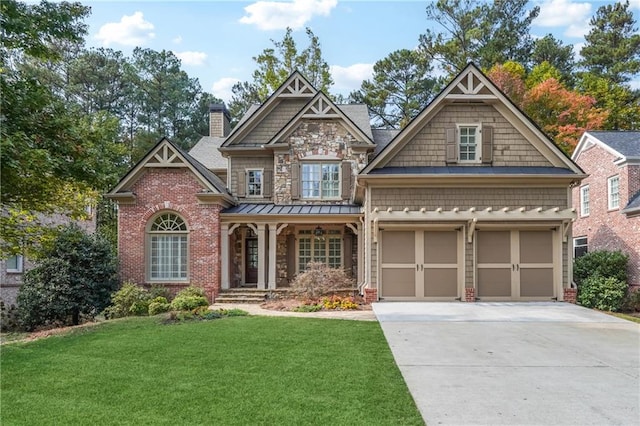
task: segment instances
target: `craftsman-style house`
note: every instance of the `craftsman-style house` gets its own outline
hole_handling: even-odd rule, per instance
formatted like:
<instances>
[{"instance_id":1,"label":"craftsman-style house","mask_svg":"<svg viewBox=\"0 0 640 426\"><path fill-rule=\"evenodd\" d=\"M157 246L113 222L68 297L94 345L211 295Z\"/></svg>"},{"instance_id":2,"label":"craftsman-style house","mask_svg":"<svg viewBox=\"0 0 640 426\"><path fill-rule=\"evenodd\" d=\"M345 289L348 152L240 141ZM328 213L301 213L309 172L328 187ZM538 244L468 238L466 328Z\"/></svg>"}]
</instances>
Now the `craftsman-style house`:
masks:
<instances>
[{"instance_id":1,"label":"craftsman-style house","mask_svg":"<svg viewBox=\"0 0 640 426\"><path fill-rule=\"evenodd\" d=\"M344 268L355 280L367 300L574 300L576 291L571 288L571 223L576 215L571 203L571 188L585 176L581 169L559 149L471 63L402 131L371 129L367 105L337 105L296 71L263 104L252 107L232 131L224 105L211 106L211 132L187 154L164 138L107 195L119 203L119 251L122 280L179 287L191 284L205 287L212 297L229 288L248 287L263 289L283 288L312 261L325 262L329 267Z\"/></svg>"}]
</instances>

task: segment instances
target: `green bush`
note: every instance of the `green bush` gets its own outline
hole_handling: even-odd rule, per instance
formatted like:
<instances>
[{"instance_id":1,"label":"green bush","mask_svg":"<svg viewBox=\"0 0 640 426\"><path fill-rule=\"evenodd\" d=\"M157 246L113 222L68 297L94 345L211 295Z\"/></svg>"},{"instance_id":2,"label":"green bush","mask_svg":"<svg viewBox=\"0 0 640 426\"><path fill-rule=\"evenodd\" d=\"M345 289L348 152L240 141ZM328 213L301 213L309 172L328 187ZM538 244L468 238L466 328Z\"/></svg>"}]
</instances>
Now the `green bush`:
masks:
<instances>
[{"instance_id":1,"label":"green bush","mask_svg":"<svg viewBox=\"0 0 640 426\"><path fill-rule=\"evenodd\" d=\"M576 259L574 263L574 279L579 287L584 280L593 275L598 275L602 277L610 277L615 278L621 282L627 282L627 270L628 256L620 251L612 251L598 250L586 254Z\"/></svg>"},{"instance_id":2,"label":"green bush","mask_svg":"<svg viewBox=\"0 0 640 426\"><path fill-rule=\"evenodd\" d=\"M186 296L177 295L171 303L171 309L178 311L192 311L197 308L201 306L209 306L209 303L206 297L201 296L197 296L185 295Z\"/></svg>"},{"instance_id":3,"label":"green bush","mask_svg":"<svg viewBox=\"0 0 640 426\"><path fill-rule=\"evenodd\" d=\"M148 310L148 314L152 316L162 313L167 312L171 309L171 305L170 305L165 297L160 296L153 299L149 304Z\"/></svg>"},{"instance_id":4,"label":"green bush","mask_svg":"<svg viewBox=\"0 0 640 426\"><path fill-rule=\"evenodd\" d=\"M177 293L176 297L191 296L205 297L206 299L206 295L203 288L194 286L190 286L183 289L179 292Z\"/></svg>"},{"instance_id":5,"label":"green bush","mask_svg":"<svg viewBox=\"0 0 640 426\"><path fill-rule=\"evenodd\" d=\"M605 277L595 274L583 280L579 287L577 301L582 305L586 307L607 311L616 311L620 310L624 301L628 288L626 282L620 280L615 277Z\"/></svg>"},{"instance_id":6,"label":"green bush","mask_svg":"<svg viewBox=\"0 0 640 426\"><path fill-rule=\"evenodd\" d=\"M149 306L151 302L151 296L146 289L131 282L125 282L119 290L112 295L111 301L111 305L104 310L105 317L109 319L118 318L135 315L146 315L149 310Z\"/></svg>"},{"instance_id":7,"label":"green bush","mask_svg":"<svg viewBox=\"0 0 640 426\"><path fill-rule=\"evenodd\" d=\"M21 327L18 310L15 304L8 305L0 298L0 332L12 332L19 331Z\"/></svg>"},{"instance_id":8,"label":"green bush","mask_svg":"<svg viewBox=\"0 0 640 426\"><path fill-rule=\"evenodd\" d=\"M629 290L624 303L624 310L630 312L640 312L640 288L635 290Z\"/></svg>"},{"instance_id":9,"label":"green bush","mask_svg":"<svg viewBox=\"0 0 640 426\"><path fill-rule=\"evenodd\" d=\"M155 299L159 297L163 297L166 303L172 299L172 295L170 290L166 286L158 284L153 284L148 289L149 295L151 299Z\"/></svg>"},{"instance_id":10,"label":"green bush","mask_svg":"<svg viewBox=\"0 0 640 426\"><path fill-rule=\"evenodd\" d=\"M117 289L116 258L108 242L97 235L90 235L76 225L70 225L63 228L51 246L43 251L42 260L35 267L24 275L24 282L18 293L19 314L24 325L30 329L43 325L55 324L66 325L76 325L80 323L81 318L92 318L109 304L111 293Z\"/></svg>"}]
</instances>

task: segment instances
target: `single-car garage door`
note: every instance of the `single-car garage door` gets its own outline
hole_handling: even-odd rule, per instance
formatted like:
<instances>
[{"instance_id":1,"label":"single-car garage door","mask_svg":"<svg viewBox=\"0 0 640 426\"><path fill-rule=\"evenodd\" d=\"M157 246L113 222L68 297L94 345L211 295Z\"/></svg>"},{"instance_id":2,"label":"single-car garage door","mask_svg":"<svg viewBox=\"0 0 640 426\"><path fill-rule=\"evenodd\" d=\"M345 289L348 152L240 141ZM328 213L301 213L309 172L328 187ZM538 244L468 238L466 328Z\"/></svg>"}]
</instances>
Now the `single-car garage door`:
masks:
<instances>
[{"instance_id":1,"label":"single-car garage door","mask_svg":"<svg viewBox=\"0 0 640 426\"><path fill-rule=\"evenodd\" d=\"M462 234L460 230L385 230L380 233L380 272L381 298L400 298L405 299L422 298L452 300L460 296L460 288L463 282L461 244Z\"/></svg>"},{"instance_id":2,"label":"single-car garage door","mask_svg":"<svg viewBox=\"0 0 640 426\"><path fill-rule=\"evenodd\" d=\"M478 230L476 234L477 297L481 299L532 299L547 300L555 297L554 291L553 234L552 230Z\"/></svg>"}]
</instances>

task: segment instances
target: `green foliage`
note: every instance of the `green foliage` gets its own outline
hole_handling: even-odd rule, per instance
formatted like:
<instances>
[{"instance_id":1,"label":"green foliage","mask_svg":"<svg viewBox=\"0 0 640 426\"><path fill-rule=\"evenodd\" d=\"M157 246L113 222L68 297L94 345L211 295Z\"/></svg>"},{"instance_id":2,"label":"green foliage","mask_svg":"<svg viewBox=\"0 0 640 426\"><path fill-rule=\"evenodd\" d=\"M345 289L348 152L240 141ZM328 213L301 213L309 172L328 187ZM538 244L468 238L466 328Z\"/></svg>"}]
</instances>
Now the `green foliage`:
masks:
<instances>
[{"instance_id":1,"label":"green foliage","mask_svg":"<svg viewBox=\"0 0 640 426\"><path fill-rule=\"evenodd\" d=\"M148 315L156 315L161 313L168 312L171 308L170 304L165 297L160 296L155 298L149 303L148 310Z\"/></svg>"},{"instance_id":2,"label":"green foliage","mask_svg":"<svg viewBox=\"0 0 640 426\"><path fill-rule=\"evenodd\" d=\"M578 294L577 301L582 305L589 308L593 308L606 311L611 311L615 312L621 309L628 289L627 283L612 276L606 277L597 274L593 274L582 281L578 288Z\"/></svg>"},{"instance_id":3,"label":"green foliage","mask_svg":"<svg viewBox=\"0 0 640 426\"><path fill-rule=\"evenodd\" d=\"M248 312L237 308L229 309L223 309L211 310L206 306L200 306L192 310L171 311L167 319L168 323L198 320L210 320L228 317L247 316Z\"/></svg>"},{"instance_id":4,"label":"green foliage","mask_svg":"<svg viewBox=\"0 0 640 426\"><path fill-rule=\"evenodd\" d=\"M176 298L179 297L190 296L203 297L207 298L204 290L202 287L192 286L188 286L177 293Z\"/></svg>"},{"instance_id":5,"label":"green foliage","mask_svg":"<svg viewBox=\"0 0 640 426\"><path fill-rule=\"evenodd\" d=\"M177 295L171 303L171 309L179 311L190 311L195 309L201 306L208 306L209 304L208 300L204 296L181 295Z\"/></svg>"},{"instance_id":6,"label":"green foliage","mask_svg":"<svg viewBox=\"0 0 640 426\"><path fill-rule=\"evenodd\" d=\"M573 271L574 279L580 289L581 283L591 276L596 275L607 278L614 278L618 281L623 282L627 282L627 271L628 255L620 251L614 251L599 250L590 252L576 259L575 258Z\"/></svg>"},{"instance_id":7,"label":"green foliage","mask_svg":"<svg viewBox=\"0 0 640 426\"><path fill-rule=\"evenodd\" d=\"M43 260L38 263L36 267L25 274L25 281L18 292L18 302L21 318L27 328L32 329L38 326L51 324L78 325L82 317L92 318L109 304L110 294L117 288L116 269L116 260L108 242L95 235L89 235L76 225L70 225L64 228L51 247L45 251Z\"/></svg>"},{"instance_id":8,"label":"green foliage","mask_svg":"<svg viewBox=\"0 0 640 426\"><path fill-rule=\"evenodd\" d=\"M552 34L547 34L546 36L535 40L531 57L531 61L534 69L546 62L551 67L558 71L559 76L552 76L555 78L571 85L573 80L572 74L575 66L573 47L572 45L564 46L562 41L554 38ZM539 80L538 83L544 80Z\"/></svg>"},{"instance_id":9,"label":"green foliage","mask_svg":"<svg viewBox=\"0 0 640 426\"><path fill-rule=\"evenodd\" d=\"M322 304L310 303L309 304L305 303L293 308L294 313L295 312L301 312L305 313L312 312L316 312L322 310L323 306Z\"/></svg>"},{"instance_id":10,"label":"green foliage","mask_svg":"<svg viewBox=\"0 0 640 426\"><path fill-rule=\"evenodd\" d=\"M15 304L8 305L0 298L0 332L12 332L19 331L21 328L18 309Z\"/></svg>"},{"instance_id":11,"label":"green foliage","mask_svg":"<svg viewBox=\"0 0 640 426\"><path fill-rule=\"evenodd\" d=\"M125 317L133 315L147 315L152 301L149 293L145 288L130 282L125 282L119 290L112 295L111 300L111 305L105 309L104 313L106 318L111 319Z\"/></svg>"},{"instance_id":12,"label":"green foliage","mask_svg":"<svg viewBox=\"0 0 640 426\"><path fill-rule=\"evenodd\" d=\"M624 310L628 312L640 312L640 289L632 290L630 289L628 292L623 305Z\"/></svg>"}]
</instances>

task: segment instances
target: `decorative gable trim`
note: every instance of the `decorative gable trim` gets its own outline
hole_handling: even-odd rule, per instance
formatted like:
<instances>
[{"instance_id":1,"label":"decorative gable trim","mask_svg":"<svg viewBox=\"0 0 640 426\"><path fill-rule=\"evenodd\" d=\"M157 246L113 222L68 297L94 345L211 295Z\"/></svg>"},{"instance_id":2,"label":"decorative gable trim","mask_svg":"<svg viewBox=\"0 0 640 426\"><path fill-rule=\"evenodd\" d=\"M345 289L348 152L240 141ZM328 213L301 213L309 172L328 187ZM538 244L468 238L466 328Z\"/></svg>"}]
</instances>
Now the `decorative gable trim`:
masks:
<instances>
[{"instance_id":1,"label":"decorative gable trim","mask_svg":"<svg viewBox=\"0 0 640 426\"><path fill-rule=\"evenodd\" d=\"M267 115L284 99L289 98L311 98L316 95L317 91L298 71L295 71L254 113L240 124L238 128L233 131L227 139L221 146L222 150L232 145L236 145L254 129L258 126Z\"/></svg>"},{"instance_id":2,"label":"decorative gable trim","mask_svg":"<svg viewBox=\"0 0 640 426\"><path fill-rule=\"evenodd\" d=\"M202 192L196 195L201 202L214 202L222 204L226 206L234 203L231 195L217 187L212 180L203 174L204 166L198 165L196 160L187 158L187 154L184 153L167 138L163 138L152 148L148 152L120 181L113 189L106 194L106 197L122 202L129 203L134 202L136 198L135 194L130 191L135 182L144 174L145 169L150 168L185 168L189 169L202 185Z\"/></svg>"},{"instance_id":3,"label":"decorative gable trim","mask_svg":"<svg viewBox=\"0 0 640 426\"><path fill-rule=\"evenodd\" d=\"M360 142L370 146L374 146L373 141L345 114L322 92L318 92L313 99L292 118L286 126L282 129L269 141L269 145L277 144L287 139L297 127L302 119L337 119L341 120L349 132L357 138Z\"/></svg>"},{"instance_id":4,"label":"decorative gable trim","mask_svg":"<svg viewBox=\"0 0 640 426\"><path fill-rule=\"evenodd\" d=\"M578 175L583 176L582 170L567 156L509 99L474 65L470 63L443 89L441 93L388 144L363 170L360 174L365 175L375 169L386 166L444 106L455 102L478 101L490 104L527 138L531 143L553 166L567 168L571 170Z\"/></svg>"}]
</instances>

